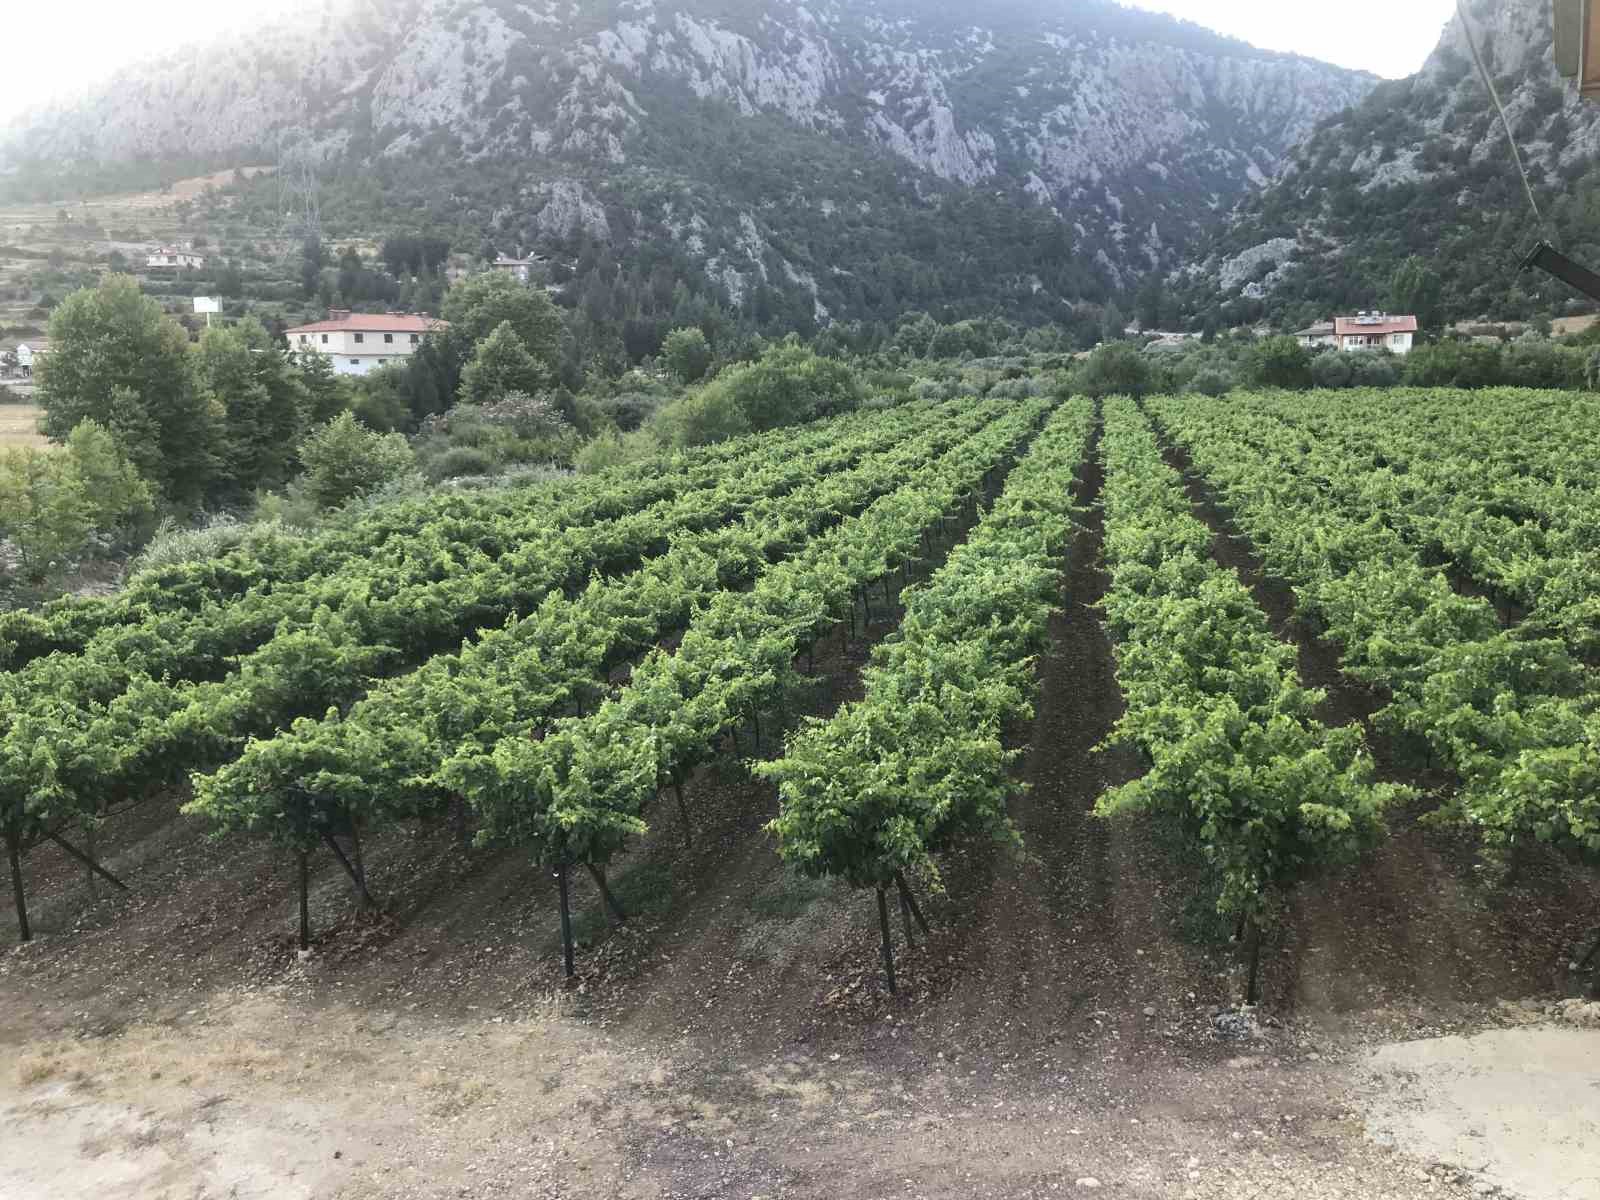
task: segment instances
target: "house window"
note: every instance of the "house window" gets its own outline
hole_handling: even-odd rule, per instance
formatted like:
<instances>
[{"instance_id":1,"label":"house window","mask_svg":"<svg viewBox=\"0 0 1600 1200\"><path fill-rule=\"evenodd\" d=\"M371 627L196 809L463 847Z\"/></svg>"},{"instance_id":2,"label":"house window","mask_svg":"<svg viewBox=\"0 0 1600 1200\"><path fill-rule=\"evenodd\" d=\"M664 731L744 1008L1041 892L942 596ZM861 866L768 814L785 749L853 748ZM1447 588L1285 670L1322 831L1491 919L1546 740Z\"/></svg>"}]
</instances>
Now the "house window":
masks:
<instances>
[{"instance_id":1,"label":"house window","mask_svg":"<svg viewBox=\"0 0 1600 1200\"><path fill-rule=\"evenodd\" d=\"M419 335L414 333L410 335L410 344L415 345L419 344Z\"/></svg>"},{"instance_id":2,"label":"house window","mask_svg":"<svg viewBox=\"0 0 1600 1200\"><path fill-rule=\"evenodd\" d=\"M364 341L364 335L358 332L354 334L354 342L361 345Z\"/></svg>"},{"instance_id":3,"label":"house window","mask_svg":"<svg viewBox=\"0 0 1600 1200\"><path fill-rule=\"evenodd\" d=\"M351 366L360 366L360 358L351 358L349 361Z\"/></svg>"},{"instance_id":4,"label":"house window","mask_svg":"<svg viewBox=\"0 0 1600 1200\"><path fill-rule=\"evenodd\" d=\"M327 344L329 340L328 335L324 333L320 335L320 339L322 344Z\"/></svg>"},{"instance_id":5,"label":"house window","mask_svg":"<svg viewBox=\"0 0 1600 1200\"><path fill-rule=\"evenodd\" d=\"M393 334L385 333L383 336L385 344L392 344L394 339Z\"/></svg>"}]
</instances>

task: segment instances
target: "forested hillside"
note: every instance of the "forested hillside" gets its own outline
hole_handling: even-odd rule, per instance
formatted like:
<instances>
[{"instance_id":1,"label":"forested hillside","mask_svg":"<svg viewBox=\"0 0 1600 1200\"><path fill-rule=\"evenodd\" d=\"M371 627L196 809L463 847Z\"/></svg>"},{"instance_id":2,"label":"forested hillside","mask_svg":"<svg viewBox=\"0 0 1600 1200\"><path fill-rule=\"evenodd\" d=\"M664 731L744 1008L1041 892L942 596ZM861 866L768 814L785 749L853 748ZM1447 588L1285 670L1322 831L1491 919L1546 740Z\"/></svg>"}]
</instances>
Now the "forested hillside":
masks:
<instances>
[{"instance_id":1,"label":"forested hillside","mask_svg":"<svg viewBox=\"0 0 1600 1200\"><path fill-rule=\"evenodd\" d=\"M80 103L31 116L10 139L0 189L49 201L138 174L153 182L207 168L309 160L323 177L322 215L332 237L391 230L399 220L465 245L550 253L611 285L619 268L644 281L628 301L647 313L668 303L675 284L752 315L762 327L804 328L833 319L883 320L920 308L948 317L997 311L1032 321L1070 319L1073 301L1106 299L1152 271L1180 265L1217 214L1271 177L1316 122L1365 95L1373 79L1304 59L1264 53L1183 23L1096 0L1057 4L1012 0L966 13L924 0L804 6L780 0L733 6L706 0L508 3L504 0L331 0L299 21L285 18L246 42L189 50L126 72ZM253 198L256 214L282 218L283 194L264 181Z\"/></svg>"},{"instance_id":2,"label":"forested hillside","mask_svg":"<svg viewBox=\"0 0 1600 1200\"><path fill-rule=\"evenodd\" d=\"M1556 71L1552 51L1551 5L1545 0L1472 0L1466 8L1510 120L1546 220L1542 231L1531 212L1501 126L1458 21L1452 21L1421 72L1407 79L1383 83L1352 109L1329 119L1293 154L1280 181L1243 201L1233 223L1207 262L1180 277L1178 310L1228 324L1264 316L1292 327L1328 314L1392 304L1391 281L1399 265L1412 255L1425 257L1441 283L1431 311L1435 320L1518 319L1563 311L1579 294L1542 276L1516 274L1520 258L1542 232L1580 260L1600 260L1600 209L1593 200L1600 180L1600 107L1582 101Z\"/></svg>"}]
</instances>

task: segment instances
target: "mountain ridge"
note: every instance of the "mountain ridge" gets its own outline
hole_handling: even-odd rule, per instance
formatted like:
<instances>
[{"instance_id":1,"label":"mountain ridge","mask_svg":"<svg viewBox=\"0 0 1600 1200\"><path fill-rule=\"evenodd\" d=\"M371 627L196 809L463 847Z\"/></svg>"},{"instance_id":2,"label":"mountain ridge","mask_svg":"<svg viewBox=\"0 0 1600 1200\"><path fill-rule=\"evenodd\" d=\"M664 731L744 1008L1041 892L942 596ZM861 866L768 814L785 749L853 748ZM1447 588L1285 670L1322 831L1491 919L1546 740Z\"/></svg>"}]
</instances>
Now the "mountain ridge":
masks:
<instances>
[{"instance_id":1,"label":"mountain ridge","mask_svg":"<svg viewBox=\"0 0 1600 1200\"><path fill-rule=\"evenodd\" d=\"M813 291L814 313L869 314L840 287L821 297L829 268L860 248L785 215L797 179L814 183L809 199L824 223L874 200L848 184L853 175L878 180L878 202L897 210L991 197L994 224L1056 222L1076 261L1071 273L1017 272L1012 261L994 261L991 272L1047 298L1024 309L1112 294L1153 269L1177 266L1189 246L1246 191L1266 185L1318 121L1368 93L1376 79L1300 57L1262 51L1183 22L1097 0L1004 0L971 21L927 0L803 4L792 0L614 0L586 5L557 0L328 0L305 16L221 48L184 51L122 73L85 101L37 113L0 148L11 176L156 159L173 149L225 165L295 152L330 166L406 161L523 171L525 185L472 206L486 234L534 244L582 230L620 247L650 235L703 244L705 269L737 306L762 282ZM725 121L717 106L779 141L797 169L789 180L755 145L741 151L756 164L705 162L702 130ZM932 250L888 246L926 267ZM914 301L956 302L949 288ZM698 224L726 235L713 247Z\"/></svg>"},{"instance_id":2,"label":"mountain ridge","mask_svg":"<svg viewBox=\"0 0 1600 1200\"><path fill-rule=\"evenodd\" d=\"M1303 322L1337 307L1353 310L1386 303L1391 276L1410 255L1422 256L1441 281L1440 319L1517 319L1589 305L1587 299L1551 280L1516 273L1521 256L1538 236L1550 236L1587 261L1600 262L1600 213L1590 214L1582 196L1600 181L1600 107L1582 100L1554 68L1550 6L1545 0L1469 0L1467 10L1546 218L1541 229L1531 213L1498 116L1476 69L1459 20L1452 20L1421 70L1407 79L1382 83L1359 104L1326 120L1287 161L1279 178L1242 202L1204 260L1176 278L1186 309L1229 323L1266 317L1285 323Z\"/></svg>"}]
</instances>

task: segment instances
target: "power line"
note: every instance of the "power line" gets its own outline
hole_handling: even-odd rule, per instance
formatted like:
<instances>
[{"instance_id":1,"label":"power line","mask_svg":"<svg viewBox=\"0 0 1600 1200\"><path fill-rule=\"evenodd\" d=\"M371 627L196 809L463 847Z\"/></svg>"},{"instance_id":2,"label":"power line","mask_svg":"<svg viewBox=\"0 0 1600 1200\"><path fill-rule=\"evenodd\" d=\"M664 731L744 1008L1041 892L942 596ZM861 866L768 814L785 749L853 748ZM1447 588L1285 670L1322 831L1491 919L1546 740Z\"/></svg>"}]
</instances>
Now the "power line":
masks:
<instances>
[{"instance_id":1,"label":"power line","mask_svg":"<svg viewBox=\"0 0 1600 1200\"><path fill-rule=\"evenodd\" d=\"M1536 198L1505 109L1492 78L1487 69L1466 13L1463 0L1456 0L1456 9L1473 59L1498 114L1537 225L1541 230L1544 226L1544 219Z\"/></svg>"}]
</instances>

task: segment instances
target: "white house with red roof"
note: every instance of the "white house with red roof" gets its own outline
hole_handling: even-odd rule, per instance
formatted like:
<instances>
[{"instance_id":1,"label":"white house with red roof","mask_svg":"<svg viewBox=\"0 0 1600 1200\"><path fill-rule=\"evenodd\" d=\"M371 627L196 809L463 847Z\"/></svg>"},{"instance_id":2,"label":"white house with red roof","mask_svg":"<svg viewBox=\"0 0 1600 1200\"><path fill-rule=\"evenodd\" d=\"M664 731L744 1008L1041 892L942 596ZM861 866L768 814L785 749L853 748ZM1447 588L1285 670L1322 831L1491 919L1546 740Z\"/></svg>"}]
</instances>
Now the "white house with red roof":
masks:
<instances>
[{"instance_id":1,"label":"white house with red roof","mask_svg":"<svg viewBox=\"0 0 1600 1200\"><path fill-rule=\"evenodd\" d=\"M1386 349L1397 355L1407 355L1412 348L1418 328L1417 317L1409 315L1402 316L1378 312L1362 312L1353 317L1336 317L1334 323L1334 337L1337 348L1342 351L1357 351Z\"/></svg>"},{"instance_id":2,"label":"white house with red roof","mask_svg":"<svg viewBox=\"0 0 1600 1200\"><path fill-rule=\"evenodd\" d=\"M288 329L285 334L290 351L321 353L328 356L336 373L348 375L364 375L381 366L403 361L416 351L427 332L447 328L447 323L429 316L397 313L375 314L352 313L346 310L331 310L326 320Z\"/></svg>"}]
</instances>

